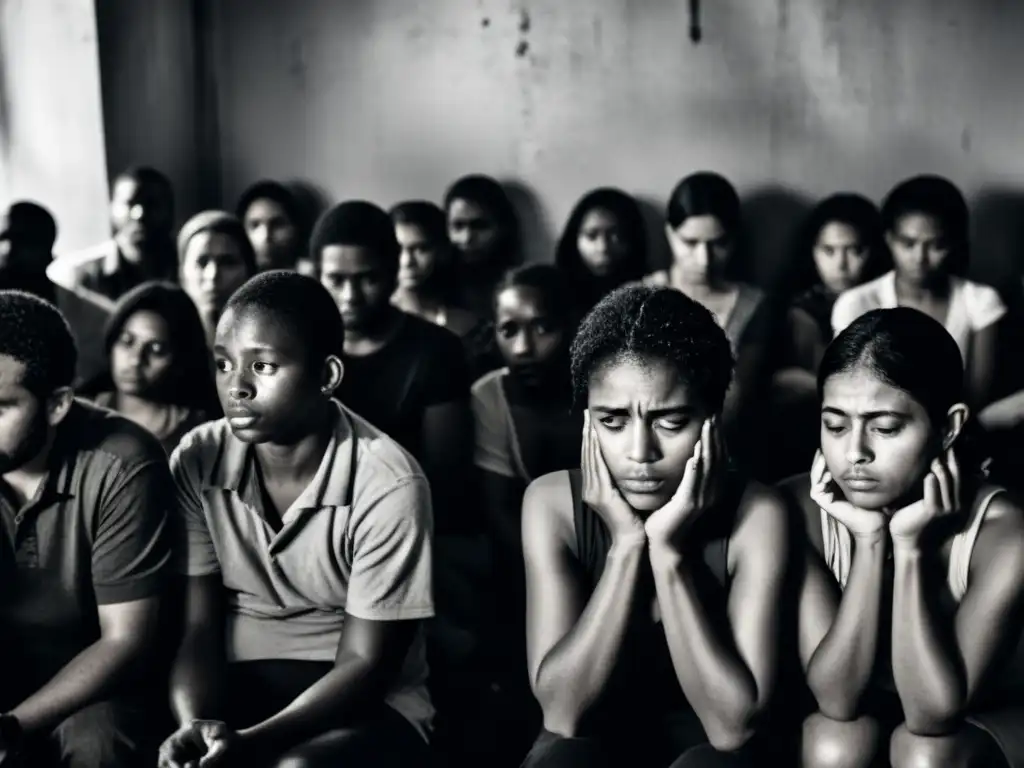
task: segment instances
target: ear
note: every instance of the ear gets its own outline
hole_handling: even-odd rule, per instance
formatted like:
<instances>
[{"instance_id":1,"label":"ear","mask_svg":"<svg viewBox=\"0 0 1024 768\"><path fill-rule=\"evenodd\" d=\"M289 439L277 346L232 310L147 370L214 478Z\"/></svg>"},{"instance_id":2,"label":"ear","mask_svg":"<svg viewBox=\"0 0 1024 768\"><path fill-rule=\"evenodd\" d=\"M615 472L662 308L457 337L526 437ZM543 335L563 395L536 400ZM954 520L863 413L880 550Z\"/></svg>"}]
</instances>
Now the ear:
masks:
<instances>
[{"instance_id":1,"label":"ear","mask_svg":"<svg viewBox=\"0 0 1024 768\"><path fill-rule=\"evenodd\" d=\"M332 397L335 391L341 383L344 375L344 366L341 360L336 355L332 355L327 358L325 362L321 384L321 390L327 397Z\"/></svg>"},{"instance_id":2,"label":"ear","mask_svg":"<svg viewBox=\"0 0 1024 768\"><path fill-rule=\"evenodd\" d=\"M56 390L47 398L46 405L48 421L51 427L57 426L67 415L74 401L74 390L70 387L64 387Z\"/></svg>"},{"instance_id":3,"label":"ear","mask_svg":"<svg viewBox=\"0 0 1024 768\"><path fill-rule=\"evenodd\" d=\"M944 451L949 449L955 442L961 433L970 415L970 411L967 405L963 403L959 403L952 406L947 412L943 433L942 446Z\"/></svg>"}]
</instances>

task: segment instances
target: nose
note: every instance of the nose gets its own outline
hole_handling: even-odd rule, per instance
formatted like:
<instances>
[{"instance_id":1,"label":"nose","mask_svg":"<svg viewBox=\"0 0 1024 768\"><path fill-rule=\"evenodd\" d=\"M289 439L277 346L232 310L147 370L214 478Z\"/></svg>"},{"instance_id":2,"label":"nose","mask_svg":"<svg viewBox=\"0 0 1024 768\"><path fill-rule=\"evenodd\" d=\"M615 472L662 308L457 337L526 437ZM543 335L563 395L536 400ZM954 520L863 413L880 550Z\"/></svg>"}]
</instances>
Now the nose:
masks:
<instances>
[{"instance_id":1,"label":"nose","mask_svg":"<svg viewBox=\"0 0 1024 768\"><path fill-rule=\"evenodd\" d=\"M516 357L523 358L527 358L533 355L535 347L534 341L531 334L527 332L520 332L514 338L511 347L513 353Z\"/></svg>"},{"instance_id":2,"label":"nose","mask_svg":"<svg viewBox=\"0 0 1024 768\"><path fill-rule=\"evenodd\" d=\"M634 463L645 464L657 460L658 454L657 445L647 424L643 420L639 419L634 422L627 458Z\"/></svg>"},{"instance_id":3,"label":"nose","mask_svg":"<svg viewBox=\"0 0 1024 768\"><path fill-rule=\"evenodd\" d=\"M254 246L261 246L266 244L269 239L269 228L263 224L255 227L249 231L249 236Z\"/></svg>"},{"instance_id":4,"label":"nose","mask_svg":"<svg viewBox=\"0 0 1024 768\"><path fill-rule=\"evenodd\" d=\"M344 280L338 285L337 294L339 303L344 304L351 304L355 302L358 293L353 281L348 280Z\"/></svg>"},{"instance_id":5,"label":"nose","mask_svg":"<svg viewBox=\"0 0 1024 768\"><path fill-rule=\"evenodd\" d=\"M402 249L400 256L400 268L407 269L414 266L414 262L410 249Z\"/></svg>"},{"instance_id":6,"label":"nose","mask_svg":"<svg viewBox=\"0 0 1024 768\"><path fill-rule=\"evenodd\" d=\"M239 371L231 375L228 384L228 394L230 399L236 401L246 401L252 399L254 394L253 388L251 384L243 374Z\"/></svg>"},{"instance_id":7,"label":"nose","mask_svg":"<svg viewBox=\"0 0 1024 768\"><path fill-rule=\"evenodd\" d=\"M211 288L217 285L220 274L219 264L213 261L204 266L201 275L204 288Z\"/></svg>"},{"instance_id":8,"label":"nose","mask_svg":"<svg viewBox=\"0 0 1024 768\"><path fill-rule=\"evenodd\" d=\"M128 214L130 220L137 221L144 220L146 212L144 207L140 203L130 206Z\"/></svg>"},{"instance_id":9,"label":"nose","mask_svg":"<svg viewBox=\"0 0 1024 768\"><path fill-rule=\"evenodd\" d=\"M871 459L871 453L866 434L863 428L855 428L850 431L846 447L846 458L849 464L861 464L867 462Z\"/></svg>"}]
</instances>

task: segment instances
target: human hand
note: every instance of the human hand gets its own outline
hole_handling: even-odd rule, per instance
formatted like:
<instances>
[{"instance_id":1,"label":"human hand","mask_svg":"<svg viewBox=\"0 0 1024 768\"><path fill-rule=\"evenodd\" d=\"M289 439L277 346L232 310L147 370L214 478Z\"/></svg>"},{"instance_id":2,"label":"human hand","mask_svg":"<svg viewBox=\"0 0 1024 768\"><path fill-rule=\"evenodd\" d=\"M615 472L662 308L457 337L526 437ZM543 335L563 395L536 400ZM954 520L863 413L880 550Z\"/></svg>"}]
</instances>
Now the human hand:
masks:
<instances>
[{"instance_id":1,"label":"human hand","mask_svg":"<svg viewBox=\"0 0 1024 768\"><path fill-rule=\"evenodd\" d=\"M581 458L582 492L583 501L597 512L605 522L614 540L631 539L644 539L645 535L643 522L625 500L613 481L603 456L594 426L591 422L588 409L584 414L584 429Z\"/></svg>"},{"instance_id":2,"label":"human hand","mask_svg":"<svg viewBox=\"0 0 1024 768\"><path fill-rule=\"evenodd\" d=\"M815 455L810 475L811 484L810 497L821 509L847 529L854 538L865 538L877 536L884 531L887 523L886 517L882 512L865 510L855 506L844 499L831 474L820 450Z\"/></svg>"},{"instance_id":3,"label":"human hand","mask_svg":"<svg viewBox=\"0 0 1024 768\"><path fill-rule=\"evenodd\" d=\"M158 768L214 768L223 765L228 754L233 752L239 736L223 722L214 720L205 720L197 719L187 723L166 739L159 749L158 758Z\"/></svg>"},{"instance_id":4,"label":"human hand","mask_svg":"<svg viewBox=\"0 0 1024 768\"><path fill-rule=\"evenodd\" d=\"M725 464L723 447L719 432L716 418L712 417L704 421L699 441L695 443L692 456L687 461L679 487L668 502L649 516L645 524L646 533L652 544L677 544L701 513L715 504L719 497L722 485L722 470Z\"/></svg>"},{"instance_id":5,"label":"human hand","mask_svg":"<svg viewBox=\"0 0 1024 768\"><path fill-rule=\"evenodd\" d=\"M946 453L933 461L930 470L923 480L924 488L922 499L896 512L889 521L889 530L895 546L903 545L916 546L923 532L936 519L949 516L959 511L961 486L959 469L952 447Z\"/></svg>"}]
</instances>

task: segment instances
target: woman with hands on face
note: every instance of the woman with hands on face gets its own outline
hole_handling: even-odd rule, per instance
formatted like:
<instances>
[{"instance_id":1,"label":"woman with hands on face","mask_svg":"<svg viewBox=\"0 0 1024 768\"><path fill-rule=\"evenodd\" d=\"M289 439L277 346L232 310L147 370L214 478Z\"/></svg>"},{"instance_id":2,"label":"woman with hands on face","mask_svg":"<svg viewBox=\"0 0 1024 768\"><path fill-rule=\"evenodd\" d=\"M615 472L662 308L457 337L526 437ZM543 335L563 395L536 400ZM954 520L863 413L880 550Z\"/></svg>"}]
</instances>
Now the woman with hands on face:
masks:
<instances>
[{"instance_id":1,"label":"woman with hands on face","mask_svg":"<svg viewBox=\"0 0 1024 768\"><path fill-rule=\"evenodd\" d=\"M618 289L599 302L583 322L572 346L571 365L576 404L586 408L581 469L543 475L528 487L523 504L523 542L527 575L527 636L530 682L544 714L544 727L525 766L737 766L754 764L753 735L775 688L778 608L787 558L786 510L774 491L745 480L728 469L717 422L732 375L733 358L727 337L706 307L670 288L631 286Z\"/></svg>"},{"instance_id":2,"label":"woman with hands on face","mask_svg":"<svg viewBox=\"0 0 1024 768\"><path fill-rule=\"evenodd\" d=\"M961 354L956 343L939 322L912 308L874 309L853 322L827 348L817 377L821 409L821 447L808 478L786 482L805 499L811 550L800 600L800 653L818 710L803 723L804 766L978 766L1024 766L1024 659L1019 647L1024 593L1024 511L1002 489L987 483L970 432Z\"/></svg>"}]
</instances>

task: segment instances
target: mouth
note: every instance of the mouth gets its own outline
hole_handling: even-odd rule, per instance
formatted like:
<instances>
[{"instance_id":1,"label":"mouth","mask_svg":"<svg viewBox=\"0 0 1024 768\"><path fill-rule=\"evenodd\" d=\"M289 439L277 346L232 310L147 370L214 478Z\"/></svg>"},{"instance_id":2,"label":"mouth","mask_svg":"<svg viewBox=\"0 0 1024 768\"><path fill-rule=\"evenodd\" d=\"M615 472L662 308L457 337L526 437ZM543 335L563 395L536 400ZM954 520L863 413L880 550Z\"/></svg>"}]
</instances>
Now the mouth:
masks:
<instances>
[{"instance_id":1,"label":"mouth","mask_svg":"<svg viewBox=\"0 0 1024 768\"><path fill-rule=\"evenodd\" d=\"M234 429L238 429L242 430L250 428L258 422L260 417L248 409L238 408L228 408L225 414L230 426Z\"/></svg>"},{"instance_id":2,"label":"mouth","mask_svg":"<svg viewBox=\"0 0 1024 768\"><path fill-rule=\"evenodd\" d=\"M879 486L879 481L873 478L865 476L852 476L843 478L843 482L850 490L857 491L870 491L875 489Z\"/></svg>"},{"instance_id":3,"label":"mouth","mask_svg":"<svg viewBox=\"0 0 1024 768\"><path fill-rule=\"evenodd\" d=\"M642 495L656 494L661 491L664 486L664 480L653 478L626 478L618 481L618 485L621 491L633 494Z\"/></svg>"}]
</instances>

